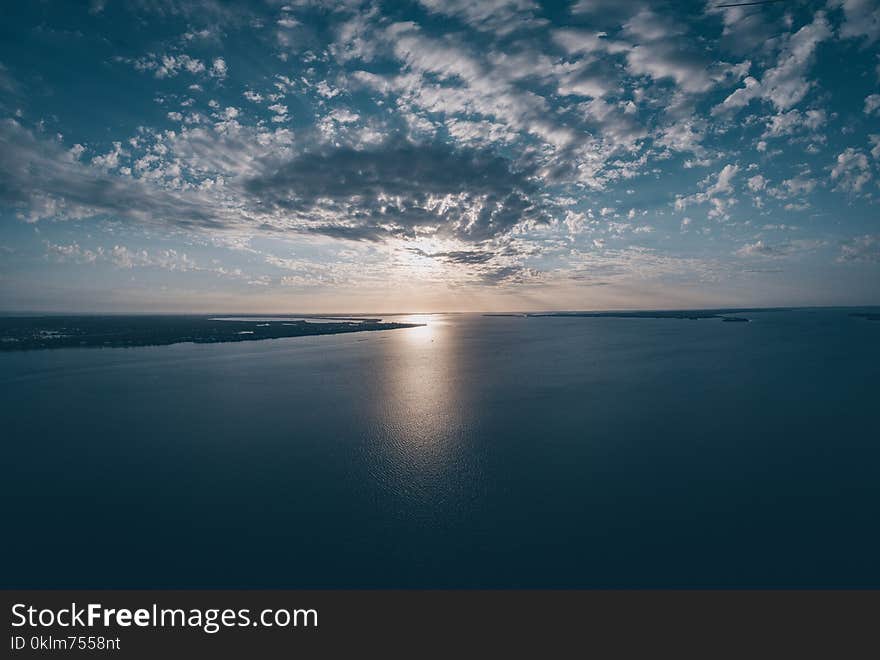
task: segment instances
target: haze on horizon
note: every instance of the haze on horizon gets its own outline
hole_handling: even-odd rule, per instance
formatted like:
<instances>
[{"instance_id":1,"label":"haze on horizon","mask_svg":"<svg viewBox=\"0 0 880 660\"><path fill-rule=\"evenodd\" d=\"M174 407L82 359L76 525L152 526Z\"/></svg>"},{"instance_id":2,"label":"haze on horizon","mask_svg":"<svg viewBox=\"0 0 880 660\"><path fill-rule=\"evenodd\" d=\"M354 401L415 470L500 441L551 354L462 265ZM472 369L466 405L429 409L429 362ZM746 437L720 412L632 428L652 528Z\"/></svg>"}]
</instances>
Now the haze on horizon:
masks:
<instances>
[{"instance_id":1,"label":"haze on horizon","mask_svg":"<svg viewBox=\"0 0 880 660\"><path fill-rule=\"evenodd\" d=\"M335 312L528 311L880 304L880 4L875 0L782 1L759 7L717 8L718 2L463 0L403 2L223 2L219 0L94 0L90 3L14 3L0 31L0 311Z\"/></svg>"}]
</instances>

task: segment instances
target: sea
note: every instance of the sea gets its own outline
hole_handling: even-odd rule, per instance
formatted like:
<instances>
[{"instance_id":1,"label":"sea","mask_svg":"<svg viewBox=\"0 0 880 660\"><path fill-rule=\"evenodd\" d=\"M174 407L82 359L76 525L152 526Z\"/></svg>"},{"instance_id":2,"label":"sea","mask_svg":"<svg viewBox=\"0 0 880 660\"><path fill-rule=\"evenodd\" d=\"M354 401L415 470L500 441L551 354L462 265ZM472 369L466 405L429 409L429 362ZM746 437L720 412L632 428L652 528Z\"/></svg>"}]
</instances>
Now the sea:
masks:
<instances>
[{"instance_id":1,"label":"sea","mask_svg":"<svg viewBox=\"0 0 880 660\"><path fill-rule=\"evenodd\" d=\"M0 549L0 586L28 588L793 588L880 587L880 322L852 316L853 309L806 309L741 313L750 323L653 318L505 317L461 313L383 317L425 323L417 328L248 342L129 348L83 348L0 353L0 507L4 534Z\"/></svg>"}]
</instances>

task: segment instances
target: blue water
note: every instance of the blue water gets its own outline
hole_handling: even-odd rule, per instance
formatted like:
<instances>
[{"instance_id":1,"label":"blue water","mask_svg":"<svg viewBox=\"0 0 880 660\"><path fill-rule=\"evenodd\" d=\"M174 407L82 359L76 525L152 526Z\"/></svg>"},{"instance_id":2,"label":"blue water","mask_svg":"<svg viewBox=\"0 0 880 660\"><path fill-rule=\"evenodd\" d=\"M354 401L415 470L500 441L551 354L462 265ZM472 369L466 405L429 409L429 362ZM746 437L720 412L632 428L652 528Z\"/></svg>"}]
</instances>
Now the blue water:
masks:
<instances>
[{"instance_id":1,"label":"blue water","mask_svg":"<svg viewBox=\"0 0 880 660\"><path fill-rule=\"evenodd\" d=\"M116 349L77 349L0 354L0 414L2 437L0 587L683 587L880 586L880 439L877 422L880 387L880 323L848 316L848 309L750 313L751 322L594 318L491 318L474 315L433 315L425 328L239 343Z\"/></svg>"}]
</instances>

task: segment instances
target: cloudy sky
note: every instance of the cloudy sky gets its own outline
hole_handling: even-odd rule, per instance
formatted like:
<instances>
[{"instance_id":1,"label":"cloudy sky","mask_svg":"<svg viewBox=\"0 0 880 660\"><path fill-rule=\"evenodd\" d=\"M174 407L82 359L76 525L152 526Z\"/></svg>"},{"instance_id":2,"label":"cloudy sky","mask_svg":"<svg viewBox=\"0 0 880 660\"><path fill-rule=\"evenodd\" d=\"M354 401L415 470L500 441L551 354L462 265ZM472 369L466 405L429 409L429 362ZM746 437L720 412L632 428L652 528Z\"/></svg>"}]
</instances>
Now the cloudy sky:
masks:
<instances>
[{"instance_id":1,"label":"cloudy sky","mask_svg":"<svg viewBox=\"0 0 880 660\"><path fill-rule=\"evenodd\" d=\"M453 0L222 3L218 0L99 0L8 3L0 29L0 310L335 311L525 310L880 303L880 8L875 0L785 0L761 6L718 8L724 2Z\"/></svg>"}]
</instances>

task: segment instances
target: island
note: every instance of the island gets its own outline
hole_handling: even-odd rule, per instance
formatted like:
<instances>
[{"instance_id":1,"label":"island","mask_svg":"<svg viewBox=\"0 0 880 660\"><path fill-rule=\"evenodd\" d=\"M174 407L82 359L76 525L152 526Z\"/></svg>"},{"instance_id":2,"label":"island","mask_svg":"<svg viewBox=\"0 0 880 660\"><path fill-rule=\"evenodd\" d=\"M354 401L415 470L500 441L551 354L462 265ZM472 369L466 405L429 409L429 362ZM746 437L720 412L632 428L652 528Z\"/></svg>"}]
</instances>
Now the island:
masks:
<instances>
[{"instance_id":1,"label":"island","mask_svg":"<svg viewBox=\"0 0 880 660\"><path fill-rule=\"evenodd\" d=\"M880 313L866 313L851 313L850 315L851 317L862 318L869 321L880 321Z\"/></svg>"},{"instance_id":2,"label":"island","mask_svg":"<svg viewBox=\"0 0 880 660\"><path fill-rule=\"evenodd\" d=\"M213 343L250 341L319 335L402 329L425 325L414 323L384 322L376 318L302 317L226 317L159 315L119 315L114 316L19 316L0 317L0 351L36 350L40 349L157 346L181 343Z\"/></svg>"}]
</instances>

